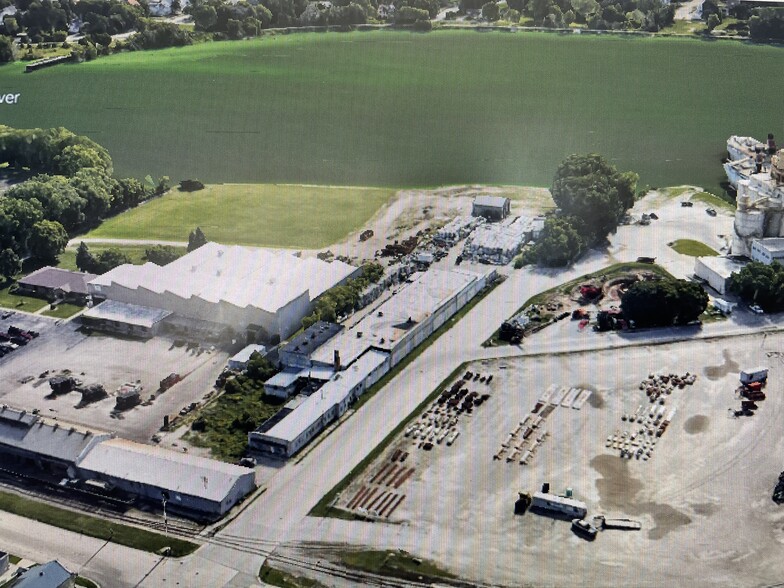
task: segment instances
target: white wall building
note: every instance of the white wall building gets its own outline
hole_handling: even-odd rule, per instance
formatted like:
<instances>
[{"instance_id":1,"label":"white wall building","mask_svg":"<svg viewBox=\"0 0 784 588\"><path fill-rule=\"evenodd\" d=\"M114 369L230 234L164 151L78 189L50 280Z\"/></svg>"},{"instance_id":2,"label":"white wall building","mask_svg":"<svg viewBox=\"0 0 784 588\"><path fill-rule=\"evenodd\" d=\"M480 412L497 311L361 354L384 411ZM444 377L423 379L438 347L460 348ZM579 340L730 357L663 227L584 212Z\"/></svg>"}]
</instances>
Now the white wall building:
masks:
<instances>
[{"instance_id":1,"label":"white wall building","mask_svg":"<svg viewBox=\"0 0 784 588\"><path fill-rule=\"evenodd\" d=\"M766 239L757 239L752 241L751 250L751 259L769 265L774 261L782 262L784 259L784 238L770 238Z\"/></svg>"},{"instance_id":2,"label":"white wall building","mask_svg":"<svg viewBox=\"0 0 784 588\"><path fill-rule=\"evenodd\" d=\"M325 262L315 258L299 258L292 253L209 243L163 267L150 263L139 266L128 264L122 265L90 281L88 288L93 297L170 311L179 319L197 324L201 323L228 326L238 332L252 331L267 339L277 337L286 338L299 328L301 319L311 311L312 302L325 291L358 274L361 270L339 261Z\"/></svg>"},{"instance_id":3,"label":"white wall building","mask_svg":"<svg viewBox=\"0 0 784 588\"><path fill-rule=\"evenodd\" d=\"M695 268L694 272L696 277L706 281L714 290L721 294L726 294L728 285L728 281L732 273L737 272L744 267L745 263L732 258L713 256L695 258Z\"/></svg>"},{"instance_id":4,"label":"white wall building","mask_svg":"<svg viewBox=\"0 0 784 588\"><path fill-rule=\"evenodd\" d=\"M369 349L348 368L335 374L318 390L305 399L281 419L276 419L274 426L268 429L261 428L249 434L249 445L253 449L282 457L290 457L300 450L331 423L344 414L350 405L389 370L389 354L381 351Z\"/></svg>"}]
</instances>

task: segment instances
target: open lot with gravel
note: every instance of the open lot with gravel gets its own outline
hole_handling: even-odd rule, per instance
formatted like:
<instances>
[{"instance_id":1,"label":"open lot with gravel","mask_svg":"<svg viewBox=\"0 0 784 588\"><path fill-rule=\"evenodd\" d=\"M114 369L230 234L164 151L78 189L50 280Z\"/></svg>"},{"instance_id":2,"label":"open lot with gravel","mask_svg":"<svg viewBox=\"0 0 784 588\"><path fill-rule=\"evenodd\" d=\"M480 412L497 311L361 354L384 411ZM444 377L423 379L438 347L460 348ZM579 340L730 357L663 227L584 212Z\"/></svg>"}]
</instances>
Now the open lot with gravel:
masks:
<instances>
[{"instance_id":1,"label":"open lot with gravel","mask_svg":"<svg viewBox=\"0 0 784 588\"><path fill-rule=\"evenodd\" d=\"M201 401L225 365L228 354L220 350L191 348L164 337L157 337L148 341L126 339L93 333L88 336L77 330L78 324L18 314L2 322L1 327L8 327L5 323L40 331L41 335L25 346L0 359L0 375L4 384L0 393L0 402L28 410L38 409L44 415L98 429L117 432L119 436L141 442L149 442L151 437L162 426L164 415L177 413L192 402ZM54 398L48 397L51 391L47 378L68 369L86 384L103 384L110 397L83 408L75 408L82 397L79 393L73 392ZM179 373L184 379L147 406L140 405L113 417L116 389L126 382L140 380L143 400L158 390L160 380L173 372ZM47 377L38 377L49 370ZM32 376L32 381L23 381Z\"/></svg>"},{"instance_id":2,"label":"open lot with gravel","mask_svg":"<svg viewBox=\"0 0 784 588\"><path fill-rule=\"evenodd\" d=\"M387 524L320 519L315 540L339 541L362 537L363 545L401 548L435 561L463 578L506 585L659 585L690 580L706 585L748 585L775 582L784 572L779 555L784 537L784 511L770 499L782 465L780 455L784 444L779 427L784 410L780 393L784 364L779 356L784 335L758 335L565 355L494 360L468 365L470 371L495 374L491 385L471 384L491 392L490 399L459 420L460 434L451 447L437 444L430 452L417 447L419 441L401 435L342 496L343 504L389 461L394 450L409 451L406 466L417 470L394 491L405 497ZM606 446L608 437L637 428L621 418L649 402L638 385L652 373L697 374L696 383L668 394L665 406L677 411L670 425L654 447L649 460L620 458L618 451ZM513 512L518 491L536 492L547 481L555 494L572 487L575 497L588 503L589 516L600 513L642 521L642 531L602 531L593 543L574 535L568 522L531 513L516 517ZM592 394L580 410L558 406L546 418L541 428L549 433L527 464L492 458L550 385L591 389ZM766 397L754 416L733 418L729 410L741 406L735 393L740 369L766 364L772 368Z\"/></svg>"}]
</instances>

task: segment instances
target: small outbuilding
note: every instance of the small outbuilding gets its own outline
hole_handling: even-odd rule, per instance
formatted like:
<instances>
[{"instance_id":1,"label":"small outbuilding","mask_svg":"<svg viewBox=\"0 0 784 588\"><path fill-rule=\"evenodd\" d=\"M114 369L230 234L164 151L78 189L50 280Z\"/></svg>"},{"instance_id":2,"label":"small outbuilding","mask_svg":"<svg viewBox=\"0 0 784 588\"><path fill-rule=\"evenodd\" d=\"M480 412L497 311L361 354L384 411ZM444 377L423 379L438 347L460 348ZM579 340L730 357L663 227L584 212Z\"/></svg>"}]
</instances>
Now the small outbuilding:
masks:
<instances>
[{"instance_id":1,"label":"small outbuilding","mask_svg":"<svg viewBox=\"0 0 784 588\"><path fill-rule=\"evenodd\" d=\"M249 344L228 360L228 368L234 370L240 371L246 369L252 355L257 352L261 355L265 354L266 349L263 345L257 344Z\"/></svg>"},{"instance_id":2,"label":"small outbuilding","mask_svg":"<svg viewBox=\"0 0 784 588\"><path fill-rule=\"evenodd\" d=\"M509 198L497 196L482 195L476 197L473 202L472 209L472 216L485 218L489 220L503 220L510 214L511 202Z\"/></svg>"},{"instance_id":3,"label":"small outbuilding","mask_svg":"<svg viewBox=\"0 0 784 588\"><path fill-rule=\"evenodd\" d=\"M698 278L704 281L717 292L723 295L727 293L728 285L730 276L744 267L745 263L736 259L728 257L707 256L696 258L694 274Z\"/></svg>"}]
</instances>

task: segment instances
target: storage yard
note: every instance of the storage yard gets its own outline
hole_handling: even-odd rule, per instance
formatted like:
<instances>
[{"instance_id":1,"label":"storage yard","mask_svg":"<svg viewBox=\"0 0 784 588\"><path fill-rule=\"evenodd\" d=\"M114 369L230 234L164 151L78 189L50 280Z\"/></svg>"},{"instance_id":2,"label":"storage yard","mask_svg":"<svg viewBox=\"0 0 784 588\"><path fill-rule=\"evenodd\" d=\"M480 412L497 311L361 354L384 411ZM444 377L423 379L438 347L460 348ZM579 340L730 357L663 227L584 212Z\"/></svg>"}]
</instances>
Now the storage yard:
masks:
<instances>
[{"instance_id":1,"label":"storage yard","mask_svg":"<svg viewBox=\"0 0 784 588\"><path fill-rule=\"evenodd\" d=\"M776 392L784 366L780 351L784 336L770 334L762 340L757 336L611 350L565 356L488 360L466 366L468 371L493 376L491 383L466 386L491 395L479 408L461 415L452 446L436 443L430 452L418 447L423 441L403 432L346 490L338 503L355 512L373 486L378 489L363 505L382 509L381 517L399 525L364 526L361 533L364 545L393 545L436 561L463 577L519 586L521 579L532 584L611 585L634 578L634 585L658 585L693 578L710 585L760 584L784 574L779 555L784 514L770 498L780 474L782 444L779 424L784 413L784 403ZM530 512L518 517L513 514L518 491L537 492L546 481L555 495L572 488L574 498L587 504L587 520L603 514L613 528L615 518L641 522L640 532L602 530L590 544L573 531L569 522ZM740 371L754 366L770 366L766 398L752 415L736 416ZM494 458L503 442L510 452L521 432L550 406L532 439L545 429L550 433L526 465ZM659 431L666 420L671 420L662 436L642 434L655 450L648 455L605 446L620 428L631 432L649 425ZM342 521L321 522L319 537L358 536L359 530ZM492 559L480 563L471 553L495 553ZM566 558L548 556L566 548L573 554ZM576 392L577 401L566 407L562 403ZM566 390L557 407L552 402Z\"/></svg>"},{"instance_id":2,"label":"storage yard","mask_svg":"<svg viewBox=\"0 0 784 588\"><path fill-rule=\"evenodd\" d=\"M41 414L97 429L117 432L119 436L136 441L149 443L151 438L162 426L165 415L176 415L183 408L194 402L201 402L226 364L228 353L218 349L196 347L164 337L144 341L92 334L88 336L77 330L78 324L71 322L56 325L54 321L19 314L4 321L41 332L40 336L1 359L4 385L0 395L0 403L29 410L38 409ZM108 396L82 405L83 395L76 391L56 394L49 381L52 377L69 375L81 381L83 386L102 385ZM140 403L127 410L115 412L119 389L128 383L137 384L141 386ZM164 393L157 394L161 381L172 373L180 374L183 378ZM147 402L154 393L158 397L152 402Z\"/></svg>"}]
</instances>

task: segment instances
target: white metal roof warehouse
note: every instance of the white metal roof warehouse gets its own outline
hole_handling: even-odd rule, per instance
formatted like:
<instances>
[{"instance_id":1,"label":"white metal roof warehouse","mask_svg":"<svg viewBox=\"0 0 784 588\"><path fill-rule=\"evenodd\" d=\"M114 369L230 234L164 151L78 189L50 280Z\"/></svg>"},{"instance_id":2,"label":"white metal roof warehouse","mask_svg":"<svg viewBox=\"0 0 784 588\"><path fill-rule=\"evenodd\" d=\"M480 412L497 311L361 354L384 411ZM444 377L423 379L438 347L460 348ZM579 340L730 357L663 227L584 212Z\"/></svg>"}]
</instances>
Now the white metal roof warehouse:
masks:
<instances>
[{"instance_id":1,"label":"white metal roof warehouse","mask_svg":"<svg viewBox=\"0 0 784 588\"><path fill-rule=\"evenodd\" d=\"M161 500L163 490L169 493L169 504L185 509L218 515L224 514L243 497L255 488L255 472L250 469L213 460L120 439L110 439L95 445L77 465L83 475L107 481L122 489L153 500Z\"/></svg>"},{"instance_id":2,"label":"white metal roof warehouse","mask_svg":"<svg viewBox=\"0 0 784 588\"><path fill-rule=\"evenodd\" d=\"M324 292L358 273L359 269L339 261L327 262L314 258L300 258L289 252L209 243L163 267L150 263L139 266L124 264L92 280L87 287L94 297L172 311L178 317L230 326L237 330L260 326L264 335L285 338L298 329L302 318L310 312L311 302Z\"/></svg>"}]
</instances>

